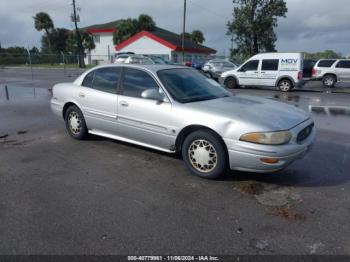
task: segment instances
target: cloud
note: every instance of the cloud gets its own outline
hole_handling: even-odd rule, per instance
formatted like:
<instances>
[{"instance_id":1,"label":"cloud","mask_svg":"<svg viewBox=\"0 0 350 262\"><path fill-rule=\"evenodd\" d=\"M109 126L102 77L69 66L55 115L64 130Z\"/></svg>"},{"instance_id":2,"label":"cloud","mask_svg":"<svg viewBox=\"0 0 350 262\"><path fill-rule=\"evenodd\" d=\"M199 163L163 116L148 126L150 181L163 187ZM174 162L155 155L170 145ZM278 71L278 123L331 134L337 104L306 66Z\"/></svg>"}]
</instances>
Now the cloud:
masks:
<instances>
[{"instance_id":1,"label":"cloud","mask_svg":"<svg viewBox=\"0 0 350 262\"><path fill-rule=\"evenodd\" d=\"M322 1L318 0L286 0L289 11L286 18L279 19L279 25L276 31L278 38L277 46L280 51L316 51L331 49L346 54L350 52L350 32L348 18L350 11L349 0ZM47 11L54 21L56 27L74 28L69 18L72 9L71 0L38 0L24 1L2 0L0 12L0 21L1 25L0 38L1 45L35 45L40 46L40 33L35 30L32 17L39 11ZM159 26L178 33L182 31L182 23L183 1L163 0L130 0L126 1L104 0L76 0L77 4L81 9L80 15L81 21L80 26L85 26L97 23L102 23L129 17L135 17L142 13L150 14L155 20ZM226 22L232 18L232 0L187 0L188 4L187 21L187 30L201 29L204 33L207 45L227 54L231 45L230 39L226 34Z\"/></svg>"}]
</instances>

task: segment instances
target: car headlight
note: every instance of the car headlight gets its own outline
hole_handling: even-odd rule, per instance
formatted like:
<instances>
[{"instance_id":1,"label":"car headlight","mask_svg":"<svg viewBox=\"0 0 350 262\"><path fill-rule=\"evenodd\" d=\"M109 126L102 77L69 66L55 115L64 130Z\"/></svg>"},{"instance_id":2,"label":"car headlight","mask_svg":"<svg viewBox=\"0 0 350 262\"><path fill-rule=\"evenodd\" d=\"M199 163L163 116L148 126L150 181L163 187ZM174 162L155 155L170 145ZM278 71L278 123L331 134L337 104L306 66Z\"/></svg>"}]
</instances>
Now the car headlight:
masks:
<instances>
[{"instance_id":1,"label":"car headlight","mask_svg":"<svg viewBox=\"0 0 350 262\"><path fill-rule=\"evenodd\" d=\"M264 132L248 133L241 136L240 139L242 141L254 143L258 144L271 145L279 145L286 144L291 140L292 136L291 132L287 131L280 131L278 132Z\"/></svg>"}]
</instances>

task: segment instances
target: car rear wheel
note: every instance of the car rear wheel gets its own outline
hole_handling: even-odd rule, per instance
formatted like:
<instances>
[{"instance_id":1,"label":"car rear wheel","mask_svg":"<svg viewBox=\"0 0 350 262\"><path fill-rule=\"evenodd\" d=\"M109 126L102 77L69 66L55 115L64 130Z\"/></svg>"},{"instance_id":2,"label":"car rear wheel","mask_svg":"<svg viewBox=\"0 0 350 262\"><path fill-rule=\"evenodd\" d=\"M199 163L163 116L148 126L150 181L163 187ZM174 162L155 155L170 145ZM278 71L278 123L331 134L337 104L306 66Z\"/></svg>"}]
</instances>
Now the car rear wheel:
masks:
<instances>
[{"instance_id":1,"label":"car rear wheel","mask_svg":"<svg viewBox=\"0 0 350 262\"><path fill-rule=\"evenodd\" d=\"M229 77L225 80L224 84L226 88L230 89L234 89L239 87L235 78L231 77Z\"/></svg>"},{"instance_id":2,"label":"car rear wheel","mask_svg":"<svg viewBox=\"0 0 350 262\"><path fill-rule=\"evenodd\" d=\"M85 120L81 111L78 107L74 106L70 106L67 110L65 114L65 118L66 128L69 134L74 138L80 140L84 139L87 135L88 131L86 125Z\"/></svg>"},{"instance_id":3,"label":"car rear wheel","mask_svg":"<svg viewBox=\"0 0 350 262\"><path fill-rule=\"evenodd\" d=\"M336 82L336 77L332 75L326 75L325 77L324 75L322 82L325 87L331 88L335 86Z\"/></svg>"},{"instance_id":4,"label":"car rear wheel","mask_svg":"<svg viewBox=\"0 0 350 262\"><path fill-rule=\"evenodd\" d=\"M279 90L283 92L288 92L292 90L293 86L291 81L287 79L284 79L280 81L278 85Z\"/></svg>"},{"instance_id":5,"label":"car rear wheel","mask_svg":"<svg viewBox=\"0 0 350 262\"><path fill-rule=\"evenodd\" d=\"M199 130L192 133L188 135L185 139L183 143L182 150L182 156L187 166L193 174L205 178L210 179L214 179L219 177L225 173L227 169L227 154L226 149L222 141L218 138L216 134L210 131L203 130Z\"/></svg>"}]
</instances>

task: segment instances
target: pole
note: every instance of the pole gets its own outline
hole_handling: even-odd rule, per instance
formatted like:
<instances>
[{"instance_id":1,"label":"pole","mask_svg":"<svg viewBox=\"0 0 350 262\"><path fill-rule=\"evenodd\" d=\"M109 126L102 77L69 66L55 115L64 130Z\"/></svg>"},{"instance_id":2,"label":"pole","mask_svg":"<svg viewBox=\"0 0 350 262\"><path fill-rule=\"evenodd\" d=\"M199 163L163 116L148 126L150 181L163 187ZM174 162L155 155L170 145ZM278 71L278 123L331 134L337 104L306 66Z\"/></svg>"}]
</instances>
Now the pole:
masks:
<instances>
[{"instance_id":1,"label":"pole","mask_svg":"<svg viewBox=\"0 0 350 262\"><path fill-rule=\"evenodd\" d=\"M78 51L78 59L79 67L82 68L84 67L82 59L82 51L81 36L78 27L77 22L77 18L76 9L75 0L72 0L73 10L73 18L75 26L76 34L76 39Z\"/></svg>"},{"instance_id":2,"label":"pole","mask_svg":"<svg viewBox=\"0 0 350 262\"><path fill-rule=\"evenodd\" d=\"M185 38L186 22L186 0L184 0L184 5L183 22L183 26L182 43L182 62L185 63Z\"/></svg>"},{"instance_id":3,"label":"pole","mask_svg":"<svg viewBox=\"0 0 350 262\"><path fill-rule=\"evenodd\" d=\"M61 51L62 59L63 59L64 73L64 78L66 75L66 69L65 56L63 52L64 51Z\"/></svg>"},{"instance_id":4,"label":"pole","mask_svg":"<svg viewBox=\"0 0 350 262\"><path fill-rule=\"evenodd\" d=\"M27 48L26 50L27 52L30 65L31 75L31 79L33 82L33 71L32 64L31 55L29 49Z\"/></svg>"},{"instance_id":5,"label":"pole","mask_svg":"<svg viewBox=\"0 0 350 262\"><path fill-rule=\"evenodd\" d=\"M6 98L7 102L9 100L9 96L8 89L7 85L5 85L5 90Z\"/></svg>"}]
</instances>

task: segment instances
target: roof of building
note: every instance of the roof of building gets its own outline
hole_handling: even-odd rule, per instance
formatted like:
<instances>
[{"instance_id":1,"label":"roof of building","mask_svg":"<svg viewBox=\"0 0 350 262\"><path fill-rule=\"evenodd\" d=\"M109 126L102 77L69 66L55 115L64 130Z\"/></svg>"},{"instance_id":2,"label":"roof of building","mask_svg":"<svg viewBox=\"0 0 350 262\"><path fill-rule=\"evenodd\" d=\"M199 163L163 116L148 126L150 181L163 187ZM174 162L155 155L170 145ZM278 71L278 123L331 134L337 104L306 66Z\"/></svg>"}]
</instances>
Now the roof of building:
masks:
<instances>
[{"instance_id":1,"label":"roof of building","mask_svg":"<svg viewBox=\"0 0 350 262\"><path fill-rule=\"evenodd\" d=\"M110 33L116 31L116 28L120 22L125 21L121 19L120 20L116 20L111 22L100 24L96 24L82 28L82 30L85 30L91 33L101 33L105 32L106 33Z\"/></svg>"},{"instance_id":2,"label":"roof of building","mask_svg":"<svg viewBox=\"0 0 350 262\"><path fill-rule=\"evenodd\" d=\"M155 30L151 31L142 31L138 33L116 46L116 50L119 51L128 45L142 37L146 36L166 46L174 51L182 51L182 39L181 35L172 32L155 26ZM117 20L102 24L97 24L89 26L82 28L90 33L113 33L116 29L119 23L124 20ZM185 38L185 51L189 52L212 53L216 53L216 50L194 42Z\"/></svg>"}]
</instances>

